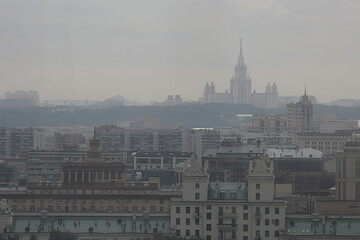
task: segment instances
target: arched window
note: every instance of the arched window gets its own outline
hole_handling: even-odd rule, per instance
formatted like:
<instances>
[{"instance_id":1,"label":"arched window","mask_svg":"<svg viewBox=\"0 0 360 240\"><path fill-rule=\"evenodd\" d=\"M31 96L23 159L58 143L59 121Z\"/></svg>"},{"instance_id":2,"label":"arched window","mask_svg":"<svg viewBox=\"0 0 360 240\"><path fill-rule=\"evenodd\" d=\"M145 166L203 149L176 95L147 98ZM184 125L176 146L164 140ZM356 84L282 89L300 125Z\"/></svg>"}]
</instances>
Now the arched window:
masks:
<instances>
[{"instance_id":1,"label":"arched window","mask_svg":"<svg viewBox=\"0 0 360 240\"><path fill-rule=\"evenodd\" d=\"M200 184L198 183L196 183L195 186L196 189L199 189L200 188Z\"/></svg>"}]
</instances>

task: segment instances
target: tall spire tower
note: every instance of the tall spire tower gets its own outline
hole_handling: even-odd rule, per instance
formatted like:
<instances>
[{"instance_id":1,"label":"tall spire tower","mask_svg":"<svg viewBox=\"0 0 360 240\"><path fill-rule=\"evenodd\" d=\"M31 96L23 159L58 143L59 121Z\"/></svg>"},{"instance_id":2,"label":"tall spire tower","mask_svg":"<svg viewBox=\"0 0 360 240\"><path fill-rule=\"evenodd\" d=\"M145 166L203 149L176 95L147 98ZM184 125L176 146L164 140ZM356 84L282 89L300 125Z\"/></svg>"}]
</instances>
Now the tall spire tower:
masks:
<instances>
[{"instance_id":1,"label":"tall spire tower","mask_svg":"<svg viewBox=\"0 0 360 240\"><path fill-rule=\"evenodd\" d=\"M235 67L235 72L234 76L230 79L230 91L232 102L232 103L239 104L250 104L251 102L251 79L247 74L247 68L244 62L244 58L242 48L242 39L240 39L240 53L238 57L238 61L236 66Z\"/></svg>"},{"instance_id":2,"label":"tall spire tower","mask_svg":"<svg viewBox=\"0 0 360 240\"><path fill-rule=\"evenodd\" d=\"M242 38L240 38L240 55L242 55Z\"/></svg>"}]
</instances>

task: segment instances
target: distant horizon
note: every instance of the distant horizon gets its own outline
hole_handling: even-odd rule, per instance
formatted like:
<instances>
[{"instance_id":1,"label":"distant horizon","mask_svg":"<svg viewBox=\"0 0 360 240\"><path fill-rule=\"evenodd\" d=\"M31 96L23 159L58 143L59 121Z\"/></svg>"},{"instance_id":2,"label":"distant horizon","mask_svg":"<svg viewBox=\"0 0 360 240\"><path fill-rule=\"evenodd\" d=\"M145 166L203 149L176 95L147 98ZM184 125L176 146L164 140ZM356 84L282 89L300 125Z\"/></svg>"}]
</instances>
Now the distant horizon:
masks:
<instances>
[{"instance_id":1,"label":"distant horizon","mask_svg":"<svg viewBox=\"0 0 360 240\"><path fill-rule=\"evenodd\" d=\"M90 99L98 100L119 94L130 101L146 103L165 101L168 95L181 94L183 101L197 101L202 95L206 82L214 82L218 93L229 89L229 80L233 75L239 52L239 39L243 38L243 53L248 74L252 79L252 90L263 93L268 82L277 84L279 96L302 96L304 85L308 86L308 93L324 103L340 99L358 99L360 84L360 26L360 1L332 0L304 0L300 1L266 0L239 0L198 2L190 0L178 1L155 0L123 1L45 1L40 0L28 1L3 0L0 4L2 20L0 24L0 69L1 97L6 92L21 89L38 91L41 99L53 100L60 99Z\"/></svg>"},{"instance_id":2,"label":"distant horizon","mask_svg":"<svg viewBox=\"0 0 360 240\"><path fill-rule=\"evenodd\" d=\"M38 92L40 99L40 103L44 103L47 101L85 101L102 102L106 100L107 99L119 96L124 97L120 94L118 94L113 96L109 96L102 99L98 99L84 98L83 99L79 98L78 99L74 98L73 99L69 98L69 99L65 98L61 99L62 98L54 99L43 99L38 91L33 89L26 90L20 89L18 89L13 92L18 91L24 91L28 92L29 91L33 91ZM308 96L315 97L316 99L316 103L322 104L326 104L338 101L339 100L360 100L360 98L355 99L349 98L340 98L332 100L325 102L319 101L319 100L316 95L307 94ZM142 102L140 101L127 99L125 98L127 101L131 103L146 104L146 105L154 103L162 103L166 101L166 97L163 101L150 100L149 102ZM182 103L194 103L198 102L198 99L182 99ZM299 98L305 93L301 93L303 94L297 96L295 95L279 95L279 98L284 97L295 97ZM0 99L5 99L5 96L0 96ZM175 95L180 95L182 98L182 94L177 94ZM5 91L5 93L7 92L11 92L9 91Z\"/></svg>"}]
</instances>

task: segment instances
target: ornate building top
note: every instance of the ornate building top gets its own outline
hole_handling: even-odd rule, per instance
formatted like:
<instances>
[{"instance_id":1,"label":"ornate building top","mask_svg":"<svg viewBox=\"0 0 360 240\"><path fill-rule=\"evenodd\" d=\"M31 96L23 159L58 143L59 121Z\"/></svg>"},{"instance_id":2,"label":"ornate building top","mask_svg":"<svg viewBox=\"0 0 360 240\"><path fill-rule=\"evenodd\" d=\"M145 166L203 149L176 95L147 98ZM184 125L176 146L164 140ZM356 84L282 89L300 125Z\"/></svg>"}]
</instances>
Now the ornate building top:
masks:
<instances>
[{"instance_id":1,"label":"ornate building top","mask_svg":"<svg viewBox=\"0 0 360 240\"><path fill-rule=\"evenodd\" d=\"M273 162L271 160L270 162L270 166L268 167L264 159L258 159L254 160L251 160L249 164L249 170L248 175L251 176L273 176L274 174Z\"/></svg>"},{"instance_id":2,"label":"ornate building top","mask_svg":"<svg viewBox=\"0 0 360 240\"><path fill-rule=\"evenodd\" d=\"M207 161L206 163L204 167L203 167L201 163L197 158L195 154L193 154L190 160L190 163L189 161L185 161L184 165L184 169L183 171L184 175L201 174L207 174Z\"/></svg>"}]
</instances>

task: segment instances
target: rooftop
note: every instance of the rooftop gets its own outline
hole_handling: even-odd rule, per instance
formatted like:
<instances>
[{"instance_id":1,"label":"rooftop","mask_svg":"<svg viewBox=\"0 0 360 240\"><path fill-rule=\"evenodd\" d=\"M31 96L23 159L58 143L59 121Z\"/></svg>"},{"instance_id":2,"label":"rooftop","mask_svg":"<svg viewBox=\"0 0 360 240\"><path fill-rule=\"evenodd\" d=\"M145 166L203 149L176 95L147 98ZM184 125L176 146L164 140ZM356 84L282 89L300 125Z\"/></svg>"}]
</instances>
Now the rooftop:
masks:
<instances>
[{"instance_id":1,"label":"rooftop","mask_svg":"<svg viewBox=\"0 0 360 240\"><path fill-rule=\"evenodd\" d=\"M248 198L247 196L246 185L245 183L227 182L210 182L209 184L208 199L211 200L247 200Z\"/></svg>"},{"instance_id":2,"label":"rooftop","mask_svg":"<svg viewBox=\"0 0 360 240\"><path fill-rule=\"evenodd\" d=\"M323 153L317 150L311 148L293 149L284 149L270 148L266 150L265 155L266 155L272 158L321 158L323 157Z\"/></svg>"},{"instance_id":3,"label":"rooftop","mask_svg":"<svg viewBox=\"0 0 360 240\"><path fill-rule=\"evenodd\" d=\"M328 216L324 217L314 216L301 216L299 217L288 217L286 218L284 235L293 235L297 236L312 235L324 235L351 236L356 236L360 235L360 218L343 217L335 216Z\"/></svg>"},{"instance_id":4,"label":"rooftop","mask_svg":"<svg viewBox=\"0 0 360 240\"><path fill-rule=\"evenodd\" d=\"M13 216L13 223L10 230L12 233L39 232L51 232L52 230L67 231L74 233L122 233L126 234L137 233L135 234L144 233L151 233L155 232L170 233L170 216L150 216L145 214L141 216L89 216L91 215L83 216L48 216L44 214L41 216Z\"/></svg>"}]
</instances>

